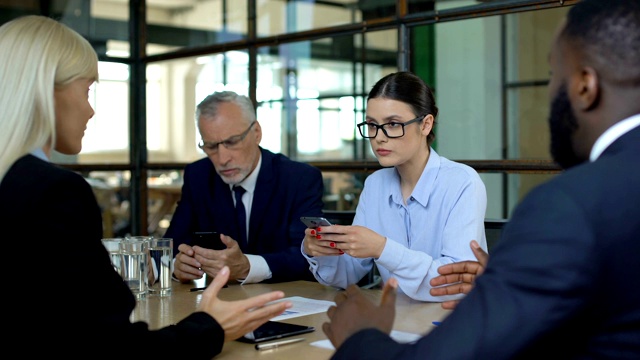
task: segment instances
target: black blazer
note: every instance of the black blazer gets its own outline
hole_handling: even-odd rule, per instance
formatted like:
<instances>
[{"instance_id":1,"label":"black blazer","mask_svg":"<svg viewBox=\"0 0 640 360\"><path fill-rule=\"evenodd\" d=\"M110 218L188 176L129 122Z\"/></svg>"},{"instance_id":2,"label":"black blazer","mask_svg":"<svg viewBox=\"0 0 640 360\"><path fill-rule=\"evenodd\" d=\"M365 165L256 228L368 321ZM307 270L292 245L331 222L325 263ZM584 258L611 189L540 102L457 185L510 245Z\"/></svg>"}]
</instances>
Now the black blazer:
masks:
<instances>
[{"instance_id":1,"label":"black blazer","mask_svg":"<svg viewBox=\"0 0 640 360\"><path fill-rule=\"evenodd\" d=\"M477 279L475 287L441 325L413 345L399 345L380 331L364 330L349 338L335 355L334 359L510 359L521 358L544 359L640 359L640 126L620 137L608 147L597 161L575 167L531 191L516 209L492 252L485 273Z\"/></svg>"},{"instance_id":2,"label":"black blazer","mask_svg":"<svg viewBox=\"0 0 640 360\"><path fill-rule=\"evenodd\" d=\"M263 256L272 271L272 277L268 282L275 282L299 280L315 280L308 268L308 263L301 253L300 249L306 227L300 220L300 216L322 216L323 200L323 185L321 172L316 168L304 163L293 161L281 154L275 154L262 148L262 162L256 185L249 222L248 247L244 252ZM225 184L215 170L211 161L207 157L186 166L181 196L165 236L174 239L174 255L178 254L177 247L183 243L191 244L192 233L196 231L216 231L238 239L232 194L229 185Z\"/></svg>"},{"instance_id":3,"label":"black blazer","mask_svg":"<svg viewBox=\"0 0 640 360\"><path fill-rule=\"evenodd\" d=\"M79 175L28 154L14 163L0 184L0 220L5 248L5 287L3 293L5 308L4 328L7 332L5 345L17 351L26 358L38 357L85 358L102 357L108 354L129 354L131 358L190 358L209 359L221 351L224 339L224 331L212 317L202 312L192 314L176 325L152 332L144 322L131 323L129 318L136 304L134 297L120 276L113 270L108 253L102 244L102 223L100 210L89 184ZM158 346L163 343L184 344L198 344L198 346Z\"/></svg>"}]
</instances>

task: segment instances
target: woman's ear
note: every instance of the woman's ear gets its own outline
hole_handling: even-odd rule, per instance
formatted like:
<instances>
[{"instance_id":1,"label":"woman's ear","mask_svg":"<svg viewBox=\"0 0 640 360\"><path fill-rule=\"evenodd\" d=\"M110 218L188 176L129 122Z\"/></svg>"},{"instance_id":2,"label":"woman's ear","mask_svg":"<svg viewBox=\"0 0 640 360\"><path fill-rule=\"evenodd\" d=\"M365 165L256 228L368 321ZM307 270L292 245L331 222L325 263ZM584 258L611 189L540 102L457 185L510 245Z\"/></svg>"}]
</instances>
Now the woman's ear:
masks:
<instances>
[{"instance_id":1,"label":"woman's ear","mask_svg":"<svg viewBox=\"0 0 640 360\"><path fill-rule=\"evenodd\" d=\"M422 133L426 136L430 133L433 127L434 122L434 118L432 114L427 114L429 115L426 115L422 123Z\"/></svg>"}]
</instances>

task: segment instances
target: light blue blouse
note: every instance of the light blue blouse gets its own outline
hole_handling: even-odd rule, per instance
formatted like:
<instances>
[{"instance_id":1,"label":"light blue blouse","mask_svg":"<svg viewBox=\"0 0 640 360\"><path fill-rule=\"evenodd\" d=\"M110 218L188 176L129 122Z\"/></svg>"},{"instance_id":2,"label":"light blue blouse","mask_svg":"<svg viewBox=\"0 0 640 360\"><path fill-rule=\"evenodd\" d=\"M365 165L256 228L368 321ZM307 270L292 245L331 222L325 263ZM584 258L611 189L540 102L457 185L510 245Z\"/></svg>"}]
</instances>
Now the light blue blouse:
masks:
<instances>
[{"instance_id":1,"label":"light blue blouse","mask_svg":"<svg viewBox=\"0 0 640 360\"><path fill-rule=\"evenodd\" d=\"M400 186L400 178L395 168L380 169L367 177L358 204L353 224L366 227L386 237L387 241L379 259L368 258L360 259L347 255L310 257L302 251L315 278L322 284L342 288L357 282L370 271L375 260L383 282L393 276L398 280L399 291L416 300L437 302L459 298L463 295L434 297L429 294L429 281L438 275L437 269L442 265L465 260L476 260L469 246L470 240L477 240L483 249L487 250L484 225L487 198L484 184L475 170L469 166L451 161L438 155L432 148L430 158L406 206L403 202Z\"/></svg>"}]
</instances>

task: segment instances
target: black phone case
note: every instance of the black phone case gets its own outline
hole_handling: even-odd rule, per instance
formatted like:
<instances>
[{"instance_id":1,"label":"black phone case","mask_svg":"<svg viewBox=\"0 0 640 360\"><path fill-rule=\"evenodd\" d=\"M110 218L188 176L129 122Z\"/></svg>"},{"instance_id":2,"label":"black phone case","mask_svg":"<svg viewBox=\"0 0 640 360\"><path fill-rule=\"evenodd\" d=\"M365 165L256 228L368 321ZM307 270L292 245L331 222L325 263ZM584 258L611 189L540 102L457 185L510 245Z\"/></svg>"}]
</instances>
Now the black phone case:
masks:
<instances>
[{"instance_id":1,"label":"black phone case","mask_svg":"<svg viewBox=\"0 0 640 360\"><path fill-rule=\"evenodd\" d=\"M217 232L194 232L192 238L191 246L198 246L209 249L218 250L223 250L227 248L220 239L220 234Z\"/></svg>"},{"instance_id":2,"label":"black phone case","mask_svg":"<svg viewBox=\"0 0 640 360\"><path fill-rule=\"evenodd\" d=\"M312 332L316 329L312 326L308 326L272 321L268 321L253 331L254 339L250 339L245 336L239 338L238 341L249 343L258 343L283 338L306 333Z\"/></svg>"}]
</instances>

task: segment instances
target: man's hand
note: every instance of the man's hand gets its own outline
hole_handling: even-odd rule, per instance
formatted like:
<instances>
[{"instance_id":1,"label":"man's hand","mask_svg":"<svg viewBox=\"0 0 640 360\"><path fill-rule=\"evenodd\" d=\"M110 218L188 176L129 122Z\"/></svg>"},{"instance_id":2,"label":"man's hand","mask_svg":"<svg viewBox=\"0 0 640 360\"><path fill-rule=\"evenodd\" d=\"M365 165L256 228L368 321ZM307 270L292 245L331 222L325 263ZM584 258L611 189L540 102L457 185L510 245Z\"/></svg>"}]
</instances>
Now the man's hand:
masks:
<instances>
[{"instance_id":1,"label":"man's hand","mask_svg":"<svg viewBox=\"0 0 640 360\"><path fill-rule=\"evenodd\" d=\"M174 269L174 274L176 278L182 282L188 282L193 280L202 278L205 272L201 270L201 265L194 257L195 253L194 248L186 244L182 244L178 246L179 253L175 256Z\"/></svg>"},{"instance_id":2,"label":"man's hand","mask_svg":"<svg viewBox=\"0 0 640 360\"><path fill-rule=\"evenodd\" d=\"M330 322L325 322L322 327L324 332L337 350L346 339L360 330L368 328L376 328L388 334L391 332L395 317L395 310L396 292L398 284L396 278L391 278L384 284L380 305L376 306L367 298L363 294L359 288L355 285L351 285L344 291L335 296L336 306L331 306L327 312Z\"/></svg>"},{"instance_id":3,"label":"man's hand","mask_svg":"<svg viewBox=\"0 0 640 360\"><path fill-rule=\"evenodd\" d=\"M200 263L200 269L212 277L215 278L222 268L228 266L230 271L229 280L245 279L249 275L250 264L248 259L241 250L237 242L232 238L226 235L221 234L220 240L228 247L223 250L214 250L198 247L200 246L193 247L194 254L194 258L199 265Z\"/></svg>"},{"instance_id":4,"label":"man's hand","mask_svg":"<svg viewBox=\"0 0 640 360\"><path fill-rule=\"evenodd\" d=\"M488 255L479 245L476 240L472 240L470 244L472 250L478 261L465 261L439 266L438 271L441 275L432 279L429 284L434 287L430 291L431 296L439 296L459 294L466 294L470 292L476 277L481 275L488 261ZM443 309L454 309L460 300L445 301L441 305Z\"/></svg>"}]
</instances>

